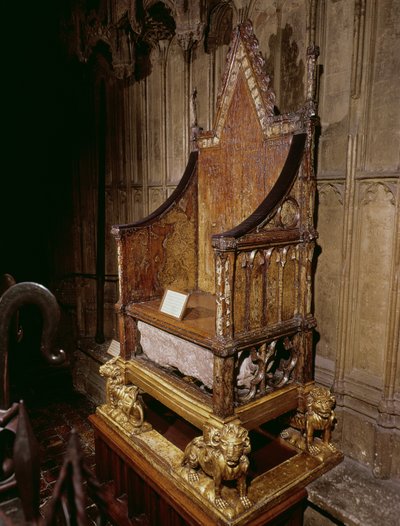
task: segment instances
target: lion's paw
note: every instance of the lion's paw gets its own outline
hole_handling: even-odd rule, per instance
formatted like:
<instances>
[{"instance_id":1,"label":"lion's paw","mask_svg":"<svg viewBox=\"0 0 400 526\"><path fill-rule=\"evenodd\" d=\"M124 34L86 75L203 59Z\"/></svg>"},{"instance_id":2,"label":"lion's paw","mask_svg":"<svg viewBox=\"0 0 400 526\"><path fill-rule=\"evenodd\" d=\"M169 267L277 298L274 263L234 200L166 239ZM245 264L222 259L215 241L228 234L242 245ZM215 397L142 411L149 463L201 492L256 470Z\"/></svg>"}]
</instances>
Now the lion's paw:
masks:
<instances>
[{"instance_id":1,"label":"lion's paw","mask_svg":"<svg viewBox=\"0 0 400 526\"><path fill-rule=\"evenodd\" d=\"M226 500L221 497L216 497L214 501L215 505L219 508L224 510L228 508L229 506Z\"/></svg>"},{"instance_id":2,"label":"lion's paw","mask_svg":"<svg viewBox=\"0 0 400 526\"><path fill-rule=\"evenodd\" d=\"M316 456L320 453L320 449L319 446L315 445L310 445L308 448L310 454L314 456Z\"/></svg>"},{"instance_id":3,"label":"lion's paw","mask_svg":"<svg viewBox=\"0 0 400 526\"><path fill-rule=\"evenodd\" d=\"M240 496L240 500L242 504L246 509L250 508L253 504L251 500L246 496L242 496L241 498Z\"/></svg>"},{"instance_id":4,"label":"lion's paw","mask_svg":"<svg viewBox=\"0 0 400 526\"><path fill-rule=\"evenodd\" d=\"M189 482L194 483L198 482L199 480L199 476L197 472L195 471L190 470L188 474L188 478Z\"/></svg>"}]
</instances>

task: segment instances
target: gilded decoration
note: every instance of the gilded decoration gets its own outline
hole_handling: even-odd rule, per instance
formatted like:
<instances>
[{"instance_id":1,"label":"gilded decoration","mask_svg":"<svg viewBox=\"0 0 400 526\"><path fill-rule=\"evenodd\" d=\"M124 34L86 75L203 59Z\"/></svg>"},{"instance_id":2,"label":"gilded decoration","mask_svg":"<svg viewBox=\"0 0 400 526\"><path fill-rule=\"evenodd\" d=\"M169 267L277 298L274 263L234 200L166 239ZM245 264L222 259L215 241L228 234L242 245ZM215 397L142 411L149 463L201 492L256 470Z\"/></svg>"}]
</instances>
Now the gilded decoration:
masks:
<instances>
[{"instance_id":1,"label":"gilded decoration","mask_svg":"<svg viewBox=\"0 0 400 526\"><path fill-rule=\"evenodd\" d=\"M299 206L297 202L293 197L288 197L282 204L278 211L279 219L280 226L287 228L294 228L298 225L299 217Z\"/></svg>"},{"instance_id":2,"label":"gilded decoration","mask_svg":"<svg viewBox=\"0 0 400 526\"><path fill-rule=\"evenodd\" d=\"M124 377L123 370L117 362L118 356L102 365L99 370L101 375L107 378L106 391L106 404L99 408L99 412L110 419L127 435L138 434L151 429L150 425L144 421L143 403L141 399L138 386L132 385L124 385Z\"/></svg>"},{"instance_id":3,"label":"gilded decoration","mask_svg":"<svg viewBox=\"0 0 400 526\"><path fill-rule=\"evenodd\" d=\"M331 441L331 437L335 419L335 414L333 408L336 402L335 397L331 394L330 390L324 387L314 387L307 396L306 401L306 413L297 412L290 422L291 427L282 432L281 436L289 442L299 448L307 451L314 456L319 456L324 454L324 450L328 450L328 452L335 452L336 448ZM317 432L321 435L321 439L317 442L314 436Z\"/></svg>"},{"instance_id":4,"label":"gilded decoration","mask_svg":"<svg viewBox=\"0 0 400 526\"><path fill-rule=\"evenodd\" d=\"M236 494L236 499L244 509L253 506L247 495L247 485L246 478L249 465L249 460L247 456L251 450L250 442L247 430L241 426L234 423L229 423L220 428L218 428L206 423L203 429L203 436L194 438L188 445L185 450L182 462L184 476L201 494L205 494L217 507L225 511L237 508L238 502L230 502L222 495L223 481L237 481L238 499ZM209 491L210 478L214 484L214 491Z\"/></svg>"}]
</instances>

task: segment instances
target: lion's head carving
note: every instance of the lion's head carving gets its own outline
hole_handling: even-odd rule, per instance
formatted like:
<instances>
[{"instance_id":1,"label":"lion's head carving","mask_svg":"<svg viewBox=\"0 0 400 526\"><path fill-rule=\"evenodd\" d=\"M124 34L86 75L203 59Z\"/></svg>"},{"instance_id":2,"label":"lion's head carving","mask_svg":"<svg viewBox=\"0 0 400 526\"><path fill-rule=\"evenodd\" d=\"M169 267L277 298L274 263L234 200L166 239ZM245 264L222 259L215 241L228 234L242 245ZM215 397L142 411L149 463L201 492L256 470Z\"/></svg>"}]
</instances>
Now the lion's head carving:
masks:
<instances>
[{"instance_id":1,"label":"lion's head carving","mask_svg":"<svg viewBox=\"0 0 400 526\"><path fill-rule=\"evenodd\" d=\"M188 480L192 483L196 483L200 480L197 470L201 470L214 480L214 493L213 500L217 507L225 508L229 505L221 495L222 482L236 480L241 502L245 509L253 505L247 495L247 487L246 476L249 465L249 461L246 455L251 452L250 441L247 430L243 427L234 423L228 423L219 428L209 424L205 424L203 430L203 436L194 438L186 447L182 463L188 471Z\"/></svg>"},{"instance_id":2,"label":"lion's head carving","mask_svg":"<svg viewBox=\"0 0 400 526\"><path fill-rule=\"evenodd\" d=\"M335 398L327 388L323 387L314 387L310 392L307 397L307 402L306 400L308 414L315 414L319 416L324 419L330 418L333 409L336 402Z\"/></svg>"},{"instance_id":3,"label":"lion's head carving","mask_svg":"<svg viewBox=\"0 0 400 526\"><path fill-rule=\"evenodd\" d=\"M219 445L219 449L223 455L228 466L232 467L238 464L243 455L249 454L251 450L250 444L250 440L248 436L248 431L242 427L231 423L223 426L220 434Z\"/></svg>"},{"instance_id":4,"label":"lion's head carving","mask_svg":"<svg viewBox=\"0 0 400 526\"><path fill-rule=\"evenodd\" d=\"M123 381L122 371L120 367L116 364L117 360L117 356L107 362L99 368L100 375L115 381L118 383Z\"/></svg>"}]
</instances>

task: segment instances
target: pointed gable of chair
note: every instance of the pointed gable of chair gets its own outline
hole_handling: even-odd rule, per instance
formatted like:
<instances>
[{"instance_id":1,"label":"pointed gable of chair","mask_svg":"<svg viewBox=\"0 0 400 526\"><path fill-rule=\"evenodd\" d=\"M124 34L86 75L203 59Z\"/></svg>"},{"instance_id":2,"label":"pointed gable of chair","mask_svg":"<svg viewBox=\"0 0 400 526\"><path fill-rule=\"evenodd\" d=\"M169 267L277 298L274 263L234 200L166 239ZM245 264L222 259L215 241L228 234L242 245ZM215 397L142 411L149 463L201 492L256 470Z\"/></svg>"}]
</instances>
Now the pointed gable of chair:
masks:
<instances>
[{"instance_id":1,"label":"pointed gable of chair","mask_svg":"<svg viewBox=\"0 0 400 526\"><path fill-rule=\"evenodd\" d=\"M245 91L252 104L255 117L261 130L265 131L274 114L275 94L271 87L271 80L265 69L265 62L261 54L258 41L254 34L252 25L250 21L246 21L235 28L233 32L231 43L227 56L225 68L218 95L216 113L213 129L200 135L198 142L199 148L215 146L219 143L225 127L230 125L230 110L233 101L237 102ZM237 126L238 122L234 119L234 125Z\"/></svg>"}]
</instances>

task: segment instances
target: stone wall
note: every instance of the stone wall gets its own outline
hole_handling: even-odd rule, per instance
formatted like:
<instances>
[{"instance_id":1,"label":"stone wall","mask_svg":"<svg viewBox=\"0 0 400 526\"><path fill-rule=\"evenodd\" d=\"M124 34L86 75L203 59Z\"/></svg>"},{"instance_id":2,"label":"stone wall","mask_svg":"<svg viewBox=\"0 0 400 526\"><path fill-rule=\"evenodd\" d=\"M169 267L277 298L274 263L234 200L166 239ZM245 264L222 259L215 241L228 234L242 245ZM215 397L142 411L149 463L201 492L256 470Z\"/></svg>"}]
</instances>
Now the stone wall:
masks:
<instances>
[{"instance_id":1,"label":"stone wall","mask_svg":"<svg viewBox=\"0 0 400 526\"><path fill-rule=\"evenodd\" d=\"M398 54L393 52L399 41L400 3L385 0L381 2L320 2L317 27L323 70L320 85L320 113L322 128L319 146L318 181L319 202L318 213L321 252L318 258L315 288L315 310L318 321L319 338L316 356L316 380L333 386L338 399L339 421L338 431L344 453L371 467L376 477L400 477L400 422L399 345L399 193L399 139L400 103L395 91L400 62Z\"/></svg>"},{"instance_id":2,"label":"stone wall","mask_svg":"<svg viewBox=\"0 0 400 526\"><path fill-rule=\"evenodd\" d=\"M112 0L108 18L99 11L96 16L78 10L74 15L88 32L84 47L81 33L75 32L79 49L92 75L86 89L89 111L85 118L89 129L95 130L103 103L107 124L105 133L106 251L106 336L114 338L113 303L117 300L115 244L109 233L111 224L135 221L154 210L170 195L181 177L191 145L191 133L196 126L210 129L231 27L243 16L252 19L276 91L279 110L290 111L304 101L305 51L312 40L320 46L319 111L321 126L317 158L319 254L316 261L315 290L315 312L318 323L316 343L316 381L334 388L338 402L339 420L335 435L344 453L370 467L376 477L400 478L400 316L399 281L400 225L399 142L400 104L398 95L400 4L399 0L259 0L191 2L144 2L146 16L135 11L130 2ZM60 298L73 288L80 337L92 336L95 329L95 288L90 276L96 275L96 170L101 159L97 141L78 154L75 169L74 261L75 285L60 284ZM104 98L99 96L103 84Z\"/></svg>"}]
</instances>

